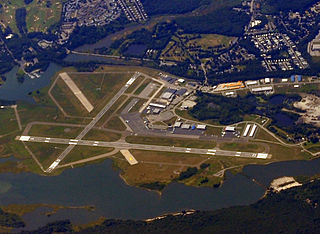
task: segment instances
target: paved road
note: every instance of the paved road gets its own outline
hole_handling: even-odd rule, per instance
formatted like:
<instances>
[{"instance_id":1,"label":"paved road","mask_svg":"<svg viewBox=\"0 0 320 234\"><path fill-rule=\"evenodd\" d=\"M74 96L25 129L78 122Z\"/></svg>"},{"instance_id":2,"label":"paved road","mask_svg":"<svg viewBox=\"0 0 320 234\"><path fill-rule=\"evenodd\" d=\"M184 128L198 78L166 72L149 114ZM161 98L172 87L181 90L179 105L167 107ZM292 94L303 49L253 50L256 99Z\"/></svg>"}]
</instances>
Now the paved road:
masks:
<instances>
[{"instance_id":1,"label":"paved road","mask_svg":"<svg viewBox=\"0 0 320 234\"><path fill-rule=\"evenodd\" d=\"M140 77L140 73L136 72L126 84L126 85L121 88L118 92L107 104L93 119L82 131L76 138L76 140L81 140L94 126L103 116L119 98L135 80L139 75ZM74 144L70 144L61 154L50 166L50 167L45 171L50 173L67 155L71 152L75 145Z\"/></svg>"},{"instance_id":2,"label":"paved road","mask_svg":"<svg viewBox=\"0 0 320 234\"><path fill-rule=\"evenodd\" d=\"M134 144L123 142L110 142L87 140L75 139L53 138L45 137L27 136L23 136L20 140L24 141L57 144L65 144L69 145L69 147L73 147L77 145L81 145L99 147L112 147L118 149L132 149L153 151L170 152L182 153L199 154L205 154L211 156L217 155L218 156L226 156L248 158L256 158L265 159L270 157L271 155L264 154L260 154L249 152L239 152L222 150L213 148L211 149L187 148L185 147L163 146L154 145Z\"/></svg>"}]
</instances>

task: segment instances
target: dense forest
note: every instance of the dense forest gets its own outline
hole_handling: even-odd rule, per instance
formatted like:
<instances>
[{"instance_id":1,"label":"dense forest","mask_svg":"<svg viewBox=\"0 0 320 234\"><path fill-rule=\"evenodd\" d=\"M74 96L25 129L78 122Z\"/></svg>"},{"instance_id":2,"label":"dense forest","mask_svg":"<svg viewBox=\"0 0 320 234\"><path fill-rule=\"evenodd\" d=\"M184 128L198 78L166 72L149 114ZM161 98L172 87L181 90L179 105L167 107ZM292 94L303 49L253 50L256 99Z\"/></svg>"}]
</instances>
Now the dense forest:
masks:
<instances>
[{"instance_id":1,"label":"dense forest","mask_svg":"<svg viewBox=\"0 0 320 234\"><path fill-rule=\"evenodd\" d=\"M189 215L182 215L176 216L170 215L164 218L150 222L127 220L106 220L103 224L81 230L79 233L171 233L253 233L319 233L320 227L320 208L318 205L320 198L320 181L316 180L302 186L283 191L280 193L269 193L266 197L254 204L247 206L240 206L217 210L218 211L198 211ZM50 224L30 233L73 232L69 221L65 221Z\"/></svg>"},{"instance_id":2,"label":"dense forest","mask_svg":"<svg viewBox=\"0 0 320 234\"><path fill-rule=\"evenodd\" d=\"M220 95L206 94L198 92L197 106L190 110L190 114L201 121L211 119L216 121L220 124L225 125L233 124L244 120L246 115L255 114L268 117L272 120L272 124L268 128L276 134L281 134L273 127L275 126L293 135L294 140L299 140L303 137L312 137L315 133L320 133L319 129L312 125L301 123L296 125L296 122L299 118L300 115L286 111L282 109L292 110L298 112L299 110L294 108L292 104L302 98L298 95L278 95L266 96L262 95L258 96L250 94L244 97L238 96L235 98L225 97ZM283 137L286 138L285 134Z\"/></svg>"},{"instance_id":3,"label":"dense forest","mask_svg":"<svg viewBox=\"0 0 320 234\"><path fill-rule=\"evenodd\" d=\"M207 34L211 33L220 34L231 36L242 36L244 31L245 26L249 23L250 17L246 14L242 12L238 12L229 7L218 9L206 15L198 16L185 17L181 17L176 19L177 24L187 33L203 33Z\"/></svg>"},{"instance_id":4,"label":"dense forest","mask_svg":"<svg viewBox=\"0 0 320 234\"><path fill-rule=\"evenodd\" d=\"M182 0L184 1L178 0L141 0L141 1L144 6L145 10L149 15L168 14L180 14L192 11L197 8L204 5L210 4L213 0Z\"/></svg>"},{"instance_id":5,"label":"dense forest","mask_svg":"<svg viewBox=\"0 0 320 234\"><path fill-rule=\"evenodd\" d=\"M105 37L123 29L128 22L126 18L123 16L118 19L105 26L93 26L87 27L89 26L76 27L71 36L68 42L68 48L70 49L74 49L85 44L93 44Z\"/></svg>"},{"instance_id":6,"label":"dense forest","mask_svg":"<svg viewBox=\"0 0 320 234\"><path fill-rule=\"evenodd\" d=\"M20 228L25 226L25 225L22 219L17 215L5 212L1 209L0 210L0 226L14 228Z\"/></svg>"},{"instance_id":7,"label":"dense forest","mask_svg":"<svg viewBox=\"0 0 320 234\"><path fill-rule=\"evenodd\" d=\"M15 13L15 19L17 27L20 33L23 34L27 33L26 16L27 15L26 8L18 8Z\"/></svg>"},{"instance_id":8,"label":"dense forest","mask_svg":"<svg viewBox=\"0 0 320 234\"><path fill-rule=\"evenodd\" d=\"M279 14L280 11L295 11L293 12L299 11L303 11L308 7L318 2L318 0L267 0L263 3L262 8L265 13L274 14Z\"/></svg>"}]
</instances>

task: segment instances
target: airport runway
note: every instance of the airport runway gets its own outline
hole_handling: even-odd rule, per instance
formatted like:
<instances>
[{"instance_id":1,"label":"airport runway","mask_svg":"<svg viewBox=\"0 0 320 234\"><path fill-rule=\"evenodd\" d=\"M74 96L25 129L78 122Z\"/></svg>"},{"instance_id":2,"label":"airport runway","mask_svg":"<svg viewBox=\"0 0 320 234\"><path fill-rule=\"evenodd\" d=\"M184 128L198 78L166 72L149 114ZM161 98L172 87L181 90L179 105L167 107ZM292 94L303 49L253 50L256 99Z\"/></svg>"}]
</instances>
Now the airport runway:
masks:
<instances>
[{"instance_id":1,"label":"airport runway","mask_svg":"<svg viewBox=\"0 0 320 234\"><path fill-rule=\"evenodd\" d=\"M244 158L267 159L270 155L263 153L241 152L229 151L217 149L212 148L212 149L187 148L185 147L163 146L154 145L134 144L123 142L110 142L87 140L74 139L54 138L43 137L29 136L21 136L20 139L21 141L36 142L58 144L65 144L73 147L77 145L81 145L99 147L109 147L116 148L121 150L123 149L130 150L128 149L145 150L152 151L173 152L180 153L199 154L212 156L216 155L218 156L239 157Z\"/></svg>"},{"instance_id":2,"label":"airport runway","mask_svg":"<svg viewBox=\"0 0 320 234\"><path fill-rule=\"evenodd\" d=\"M107 104L93 119L82 131L76 138L75 140L81 140L95 125L104 115L119 98L135 80L139 75L140 77L140 73L136 72L130 79L118 92ZM50 166L50 167L45 171L50 173L67 155L71 152L75 145L74 144L70 144L61 154Z\"/></svg>"}]
</instances>

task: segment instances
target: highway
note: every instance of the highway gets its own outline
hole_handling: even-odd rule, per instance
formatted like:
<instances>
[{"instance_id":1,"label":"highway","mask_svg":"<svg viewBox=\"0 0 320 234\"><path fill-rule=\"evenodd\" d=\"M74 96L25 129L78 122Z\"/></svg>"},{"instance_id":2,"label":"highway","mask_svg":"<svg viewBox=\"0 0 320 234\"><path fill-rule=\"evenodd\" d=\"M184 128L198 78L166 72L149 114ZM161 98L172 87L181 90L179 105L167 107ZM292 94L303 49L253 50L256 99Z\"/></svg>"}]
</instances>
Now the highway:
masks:
<instances>
[{"instance_id":1,"label":"highway","mask_svg":"<svg viewBox=\"0 0 320 234\"><path fill-rule=\"evenodd\" d=\"M57 144L65 144L70 146L68 147L73 147L77 145L89 146L98 147L110 147L122 150L123 149L127 150L131 149L152 151L171 152L180 153L199 154L211 156L222 156L235 157L248 158L265 159L270 158L271 155L263 153L241 152L230 151L217 149L214 148L210 149L188 148L184 147L164 146L155 145L135 144L128 143L124 142L109 142L89 140L72 139L56 138L43 137L29 136L21 136L19 140L22 141L35 142ZM62 158L59 157L56 161Z\"/></svg>"},{"instance_id":2,"label":"highway","mask_svg":"<svg viewBox=\"0 0 320 234\"><path fill-rule=\"evenodd\" d=\"M137 71L130 79L118 92L107 104L93 119L82 131L76 138L75 140L81 140L95 125L104 115L112 106L127 89L135 80L141 74ZM70 144L59 156L50 166L50 167L45 171L50 173L72 150L74 148L75 144Z\"/></svg>"}]
</instances>

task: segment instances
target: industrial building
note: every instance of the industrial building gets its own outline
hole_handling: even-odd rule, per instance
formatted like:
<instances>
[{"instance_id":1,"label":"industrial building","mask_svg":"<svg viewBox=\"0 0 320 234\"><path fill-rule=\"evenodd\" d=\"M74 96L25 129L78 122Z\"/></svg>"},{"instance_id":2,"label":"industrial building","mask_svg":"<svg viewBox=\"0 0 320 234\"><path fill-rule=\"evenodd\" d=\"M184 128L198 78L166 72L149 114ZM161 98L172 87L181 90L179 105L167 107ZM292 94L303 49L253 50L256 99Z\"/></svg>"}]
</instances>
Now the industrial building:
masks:
<instances>
[{"instance_id":1,"label":"industrial building","mask_svg":"<svg viewBox=\"0 0 320 234\"><path fill-rule=\"evenodd\" d=\"M271 86L267 86L265 87L260 87L251 89L251 92L254 93L269 92L273 91L273 87Z\"/></svg>"},{"instance_id":2,"label":"industrial building","mask_svg":"<svg viewBox=\"0 0 320 234\"><path fill-rule=\"evenodd\" d=\"M249 125L248 123L243 134L243 137L246 137L248 134L251 127L250 123Z\"/></svg>"},{"instance_id":3,"label":"industrial building","mask_svg":"<svg viewBox=\"0 0 320 234\"><path fill-rule=\"evenodd\" d=\"M253 137L256 131L257 127L258 126L254 124L249 135L249 137Z\"/></svg>"},{"instance_id":4,"label":"industrial building","mask_svg":"<svg viewBox=\"0 0 320 234\"><path fill-rule=\"evenodd\" d=\"M235 132L236 130L236 128L232 126L227 126L227 128L226 126L224 130L227 132Z\"/></svg>"}]
</instances>

